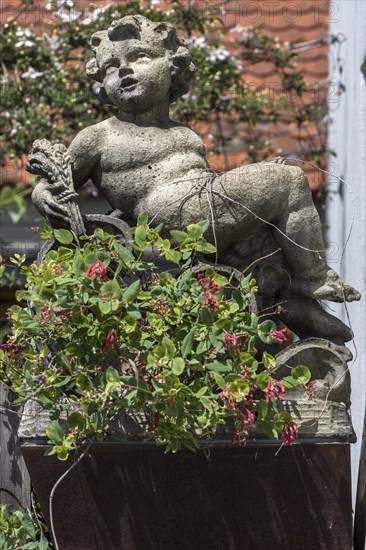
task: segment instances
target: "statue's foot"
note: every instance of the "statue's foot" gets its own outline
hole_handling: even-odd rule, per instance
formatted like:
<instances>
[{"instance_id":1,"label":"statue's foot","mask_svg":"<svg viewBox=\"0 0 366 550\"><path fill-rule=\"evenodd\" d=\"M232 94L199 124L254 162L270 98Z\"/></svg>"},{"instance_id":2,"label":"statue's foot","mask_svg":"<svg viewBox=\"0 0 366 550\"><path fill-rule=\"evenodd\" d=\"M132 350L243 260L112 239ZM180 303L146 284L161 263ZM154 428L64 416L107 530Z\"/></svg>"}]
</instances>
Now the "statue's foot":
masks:
<instances>
[{"instance_id":1,"label":"statue's foot","mask_svg":"<svg viewBox=\"0 0 366 550\"><path fill-rule=\"evenodd\" d=\"M291 285L294 291L300 293L318 300L327 300L337 302L351 302L360 300L361 294L350 285L343 281L337 273L333 269L328 269L323 278L319 281L302 281L299 285L295 281L293 285Z\"/></svg>"}]
</instances>

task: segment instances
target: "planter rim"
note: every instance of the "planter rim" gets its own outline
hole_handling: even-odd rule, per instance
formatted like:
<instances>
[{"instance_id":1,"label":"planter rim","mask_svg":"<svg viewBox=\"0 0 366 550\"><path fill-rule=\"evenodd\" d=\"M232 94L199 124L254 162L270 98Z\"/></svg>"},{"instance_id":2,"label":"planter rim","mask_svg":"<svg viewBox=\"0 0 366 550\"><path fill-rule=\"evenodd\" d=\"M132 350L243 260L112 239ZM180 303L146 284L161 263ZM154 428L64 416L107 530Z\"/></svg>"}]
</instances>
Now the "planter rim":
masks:
<instances>
[{"instance_id":1,"label":"planter rim","mask_svg":"<svg viewBox=\"0 0 366 550\"><path fill-rule=\"evenodd\" d=\"M199 450L212 447L231 447L235 449L239 448L244 449L247 447L278 447L285 446L282 440L259 439L253 440L247 440L246 445L234 445L230 439L218 439L216 440L205 440L199 441ZM91 448L96 450L108 447L122 450L127 449L136 449L151 448L164 450L164 446L159 446L153 441L147 441L131 440L129 441L106 441L100 442L96 441L91 443ZM352 443L352 441L345 439L330 437L311 437L307 438L299 438L291 445L285 447L290 447L296 445L317 445L336 444L343 445ZM33 446L42 447L46 449L51 447L44 438L24 438L21 443L21 447L29 447ZM85 444L78 449L86 448Z\"/></svg>"}]
</instances>

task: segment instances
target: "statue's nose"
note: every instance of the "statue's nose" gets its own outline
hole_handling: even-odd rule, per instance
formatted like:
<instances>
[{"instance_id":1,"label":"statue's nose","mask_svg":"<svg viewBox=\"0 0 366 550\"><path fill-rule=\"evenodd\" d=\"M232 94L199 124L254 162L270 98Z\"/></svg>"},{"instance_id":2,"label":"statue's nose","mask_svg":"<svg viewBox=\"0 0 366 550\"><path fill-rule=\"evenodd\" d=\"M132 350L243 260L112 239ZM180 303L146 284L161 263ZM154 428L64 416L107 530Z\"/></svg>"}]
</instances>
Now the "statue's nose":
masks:
<instances>
[{"instance_id":1,"label":"statue's nose","mask_svg":"<svg viewBox=\"0 0 366 550\"><path fill-rule=\"evenodd\" d=\"M122 64L121 64L119 68L119 76L122 77L132 74L133 72L132 68L126 63Z\"/></svg>"}]
</instances>

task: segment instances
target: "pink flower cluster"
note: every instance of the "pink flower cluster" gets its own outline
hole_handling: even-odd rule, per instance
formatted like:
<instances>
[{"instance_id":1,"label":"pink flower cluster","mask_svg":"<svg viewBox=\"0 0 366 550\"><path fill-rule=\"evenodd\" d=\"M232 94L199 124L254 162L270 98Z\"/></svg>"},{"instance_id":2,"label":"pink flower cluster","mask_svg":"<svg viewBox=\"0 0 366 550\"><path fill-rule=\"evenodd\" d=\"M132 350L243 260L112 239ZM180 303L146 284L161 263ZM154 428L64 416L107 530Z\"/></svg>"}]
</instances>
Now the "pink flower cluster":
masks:
<instances>
[{"instance_id":1,"label":"pink flower cluster","mask_svg":"<svg viewBox=\"0 0 366 550\"><path fill-rule=\"evenodd\" d=\"M281 343L287 340L285 333L287 329L285 328L281 330L274 330L268 334L275 342Z\"/></svg>"},{"instance_id":2,"label":"pink flower cluster","mask_svg":"<svg viewBox=\"0 0 366 550\"><path fill-rule=\"evenodd\" d=\"M213 311L217 311L218 307L219 307L219 303L215 295L216 295L220 292L220 288L213 280L208 277L205 277L204 273L200 273L197 278L198 284L203 288L204 294L203 305L206 305L209 310Z\"/></svg>"},{"instance_id":3,"label":"pink flower cluster","mask_svg":"<svg viewBox=\"0 0 366 550\"><path fill-rule=\"evenodd\" d=\"M275 397L280 400L284 399L286 395L286 392L285 388L279 381L275 380L270 380L267 385L267 392L265 402L266 400L266 404L268 404L271 398Z\"/></svg>"},{"instance_id":4,"label":"pink flower cluster","mask_svg":"<svg viewBox=\"0 0 366 550\"><path fill-rule=\"evenodd\" d=\"M153 301L150 305L151 309L156 310L158 318L162 318L169 313L171 313L171 308L167 305L162 303L160 299L158 299Z\"/></svg>"},{"instance_id":5,"label":"pink flower cluster","mask_svg":"<svg viewBox=\"0 0 366 550\"><path fill-rule=\"evenodd\" d=\"M241 418L243 425L243 429L247 431L248 431L255 421L255 415L247 408L245 408L241 413Z\"/></svg>"},{"instance_id":6,"label":"pink flower cluster","mask_svg":"<svg viewBox=\"0 0 366 550\"><path fill-rule=\"evenodd\" d=\"M9 342L10 343L5 343L0 345L0 349L5 350L3 351L7 352L7 356L10 357L11 355L19 353L20 349L20 347L14 344Z\"/></svg>"},{"instance_id":7,"label":"pink flower cluster","mask_svg":"<svg viewBox=\"0 0 366 550\"><path fill-rule=\"evenodd\" d=\"M38 317L40 320L40 325L43 326L49 324L51 320L51 311L50 307L46 304L40 308L40 314L39 312Z\"/></svg>"},{"instance_id":8,"label":"pink flower cluster","mask_svg":"<svg viewBox=\"0 0 366 550\"><path fill-rule=\"evenodd\" d=\"M113 330L107 333L101 352L104 353L108 351L109 349L113 349L116 347L117 341L117 337L116 332Z\"/></svg>"},{"instance_id":9,"label":"pink flower cluster","mask_svg":"<svg viewBox=\"0 0 366 550\"><path fill-rule=\"evenodd\" d=\"M309 399L309 400L313 399L316 394L317 391L315 385L315 381L313 380L314 381L309 381L304 387L304 395L308 397Z\"/></svg>"},{"instance_id":10,"label":"pink flower cluster","mask_svg":"<svg viewBox=\"0 0 366 550\"><path fill-rule=\"evenodd\" d=\"M61 266L59 265L55 265L53 269L53 271L56 276L60 276L61 275L63 271Z\"/></svg>"},{"instance_id":11,"label":"pink flower cluster","mask_svg":"<svg viewBox=\"0 0 366 550\"><path fill-rule=\"evenodd\" d=\"M231 443L246 446L246 437L248 434L248 432L254 423L255 421L255 414L247 408L245 407L237 410L238 417L242 423L242 429L238 429L235 434Z\"/></svg>"},{"instance_id":12,"label":"pink flower cluster","mask_svg":"<svg viewBox=\"0 0 366 550\"><path fill-rule=\"evenodd\" d=\"M93 277L93 280L96 281L99 279L103 282L107 281L106 273L107 275L107 269L103 262L99 261L94 261L89 267L86 271L85 274L88 276Z\"/></svg>"},{"instance_id":13,"label":"pink flower cluster","mask_svg":"<svg viewBox=\"0 0 366 550\"><path fill-rule=\"evenodd\" d=\"M245 346L245 337L239 337L239 338L234 334L226 333L223 339L223 347L227 350L229 346L230 347L236 352L240 350L243 350Z\"/></svg>"},{"instance_id":14,"label":"pink flower cluster","mask_svg":"<svg viewBox=\"0 0 366 550\"><path fill-rule=\"evenodd\" d=\"M298 438L298 431L299 427L298 426L295 422L291 421L292 422L285 423L281 434L281 437L285 444L285 445L289 445L293 444L296 438Z\"/></svg>"},{"instance_id":15,"label":"pink flower cluster","mask_svg":"<svg viewBox=\"0 0 366 550\"><path fill-rule=\"evenodd\" d=\"M149 427L150 431L155 432L158 427L160 419L160 415L158 412L154 412L156 413L151 414L149 422Z\"/></svg>"},{"instance_id":16,"label":"pink flower cluster","mask_svg":"<svg viewBox=\"0 0 366 550\"><path fill-rule=\"evenodd\" d=\"M226 405L228 410L232 410L235 405L235 401L229 389L227 388L226 388L220 393L219 397L224 401L226 401Z\"/></svg>"},{"instance_id":17,"label":"pink flower cluster","mask_svg":"<svg viewBox=\"0 0 366 550\"><path fill-rule=\"evenodd\" d=\"M241 430L237 430L232 440L232 444L235 445L239 445L246 446L246 434L245 432Z\"/></svg>"}]
</instances>

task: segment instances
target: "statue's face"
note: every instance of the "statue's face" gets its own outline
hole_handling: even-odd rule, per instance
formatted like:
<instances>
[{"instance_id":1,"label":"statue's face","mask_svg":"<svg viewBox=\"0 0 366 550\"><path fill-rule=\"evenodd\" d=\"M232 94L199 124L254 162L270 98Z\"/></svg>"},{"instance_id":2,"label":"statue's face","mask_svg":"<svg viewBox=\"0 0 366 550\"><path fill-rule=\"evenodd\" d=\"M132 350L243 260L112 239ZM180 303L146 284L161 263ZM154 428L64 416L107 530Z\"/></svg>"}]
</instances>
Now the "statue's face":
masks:
<instances>
[{"instance_id":1,"label":"statue's face","mask_svg":"<svg viewBox=\"0 0 366 550\"><path fill-rule=\"evenodd\" d=\"M169 102L169 90L171 83L171 72L166 49L161 45L133 39L129 39L113 43L97 57L98 64L104 75L103 86L110 101L123 111L134 114L147 111L157 104L165 101Z\"/></svg>"}]
</instances>

